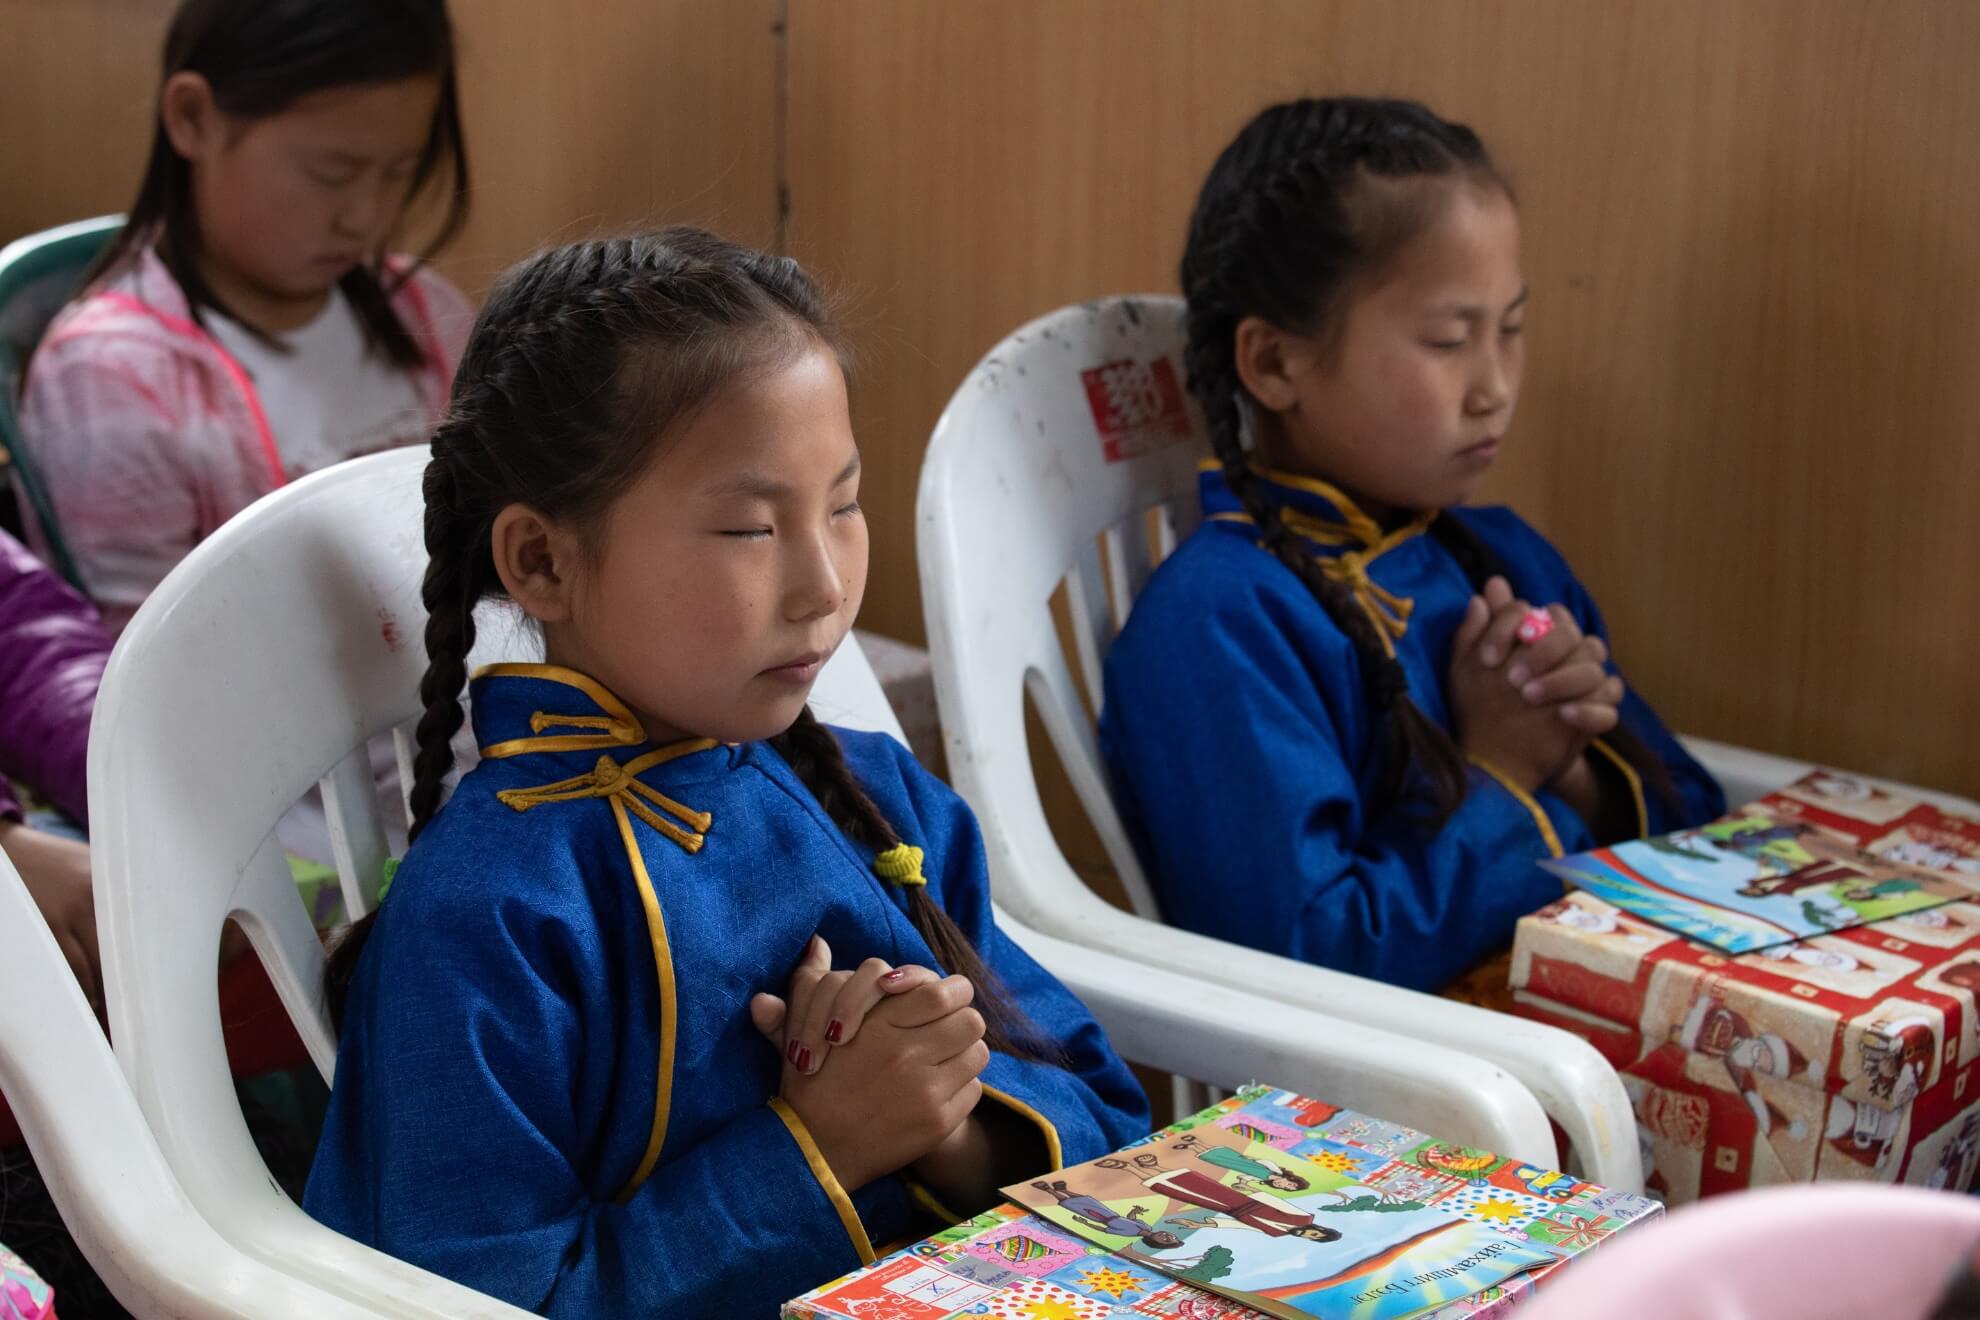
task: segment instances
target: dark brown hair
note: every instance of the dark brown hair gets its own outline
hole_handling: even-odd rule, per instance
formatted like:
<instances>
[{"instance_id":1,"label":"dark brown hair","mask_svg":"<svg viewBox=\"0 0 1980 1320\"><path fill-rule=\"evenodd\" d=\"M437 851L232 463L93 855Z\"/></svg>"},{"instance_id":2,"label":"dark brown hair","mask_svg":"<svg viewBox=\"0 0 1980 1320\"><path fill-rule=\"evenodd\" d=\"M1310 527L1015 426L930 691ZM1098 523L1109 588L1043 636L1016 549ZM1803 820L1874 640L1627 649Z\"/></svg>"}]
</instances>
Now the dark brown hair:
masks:
<instances>
[{"instance_id":1,"label":"dark brown hair","mask_svg":"<svg viewBox=\"0 0 1980 1320\"><path fill-rule=\"evenodd\" d=\"M456 378L449 416L436 431L424 480L427 569L422 586L427 656L411 798L414 839L441 809L442 782L454 765L450 742L466 718L461 704L479 601L504 594L491 550L491 528L501 510L517 501L579 529L594 528L651 458L664 433L739 377L817 344L843 352L820 290L795 261L756 252L694 229L677 229L576 243L541 253L504 274L477 319ZM901 841L848 767L837 737L806 709L791 728L769 740L841 830L877 851ZM1028 1057L1052 1057L961 930L922 886L909 886L907 912L945 970L973 980L991 1048ZM353 926L331 954L325 980L334 1019L338 1020L372 916Z\"/></svg>"},{"instance_id":2,"label":"dark brown hair","mask_svg":"<svg viewBox=\"0 0 1980 1320\"><path fill-rule=\"evenodd\" d=\"M391 306L391 295L464 226L468 210L468 169L456 85L453 33L444 0L185 0L174 15L164 45L161 85L179 71L204 77L220 111L239 119L275 116L312 92L355 85L389 83L424 75L438 76L441 91L432 125L409 184L408 199L420 195L444 168L448 172L447 206L437 231L411 267L389 275L377 264L360 264L338 281L369 341L399 367L414 368L424 361L420 347ZM123 225L87 272L86 284L123 264L150 243L183 291L193 320L203 326L207 309L231 315L199 273L200 236L193 196L191 164L173 147L159 113L144 177Z\"/></svg>"},{"instance_id":3,"label":"dark brown hair","mask_svg":"<svg viewBox=\"0 0 1980 1320\"><path fill-rule=\"evenodd\" d=\"M1271 106L1252 119L1217 158L1198 196L1181 265L1181 287L1188 303L1186 365L1190 388L1204 408L1213 449L1228 485L1259 529L1262 544L1299 577L1355 647L1368 698L1382 715L1378 804L1390 805L1419 790L1431 807L1430 824L1441 824L1461 803L1469 785L1465 760L1454 740L1410 698L1406 674L1346 585L1329 578L1282 519L1278 505L1251 467L1242 438L1247 397L1236 364L1235 335L1239 322L1254 315L1286 330L1323 336L1336 331L1357 288L1375 276L1434 220L1442 198L1426 181L1471 181L1512 193L1475 133L1413 101L1344 97L1298 100ZM1500 569L1491 553L1457 518L1441 514L1430 523L1430 533L1458 560L1476 591ZM1663 797L1669 793L1667 769L1620 725L1604 739Z\"/></svg>"}]
</instances>

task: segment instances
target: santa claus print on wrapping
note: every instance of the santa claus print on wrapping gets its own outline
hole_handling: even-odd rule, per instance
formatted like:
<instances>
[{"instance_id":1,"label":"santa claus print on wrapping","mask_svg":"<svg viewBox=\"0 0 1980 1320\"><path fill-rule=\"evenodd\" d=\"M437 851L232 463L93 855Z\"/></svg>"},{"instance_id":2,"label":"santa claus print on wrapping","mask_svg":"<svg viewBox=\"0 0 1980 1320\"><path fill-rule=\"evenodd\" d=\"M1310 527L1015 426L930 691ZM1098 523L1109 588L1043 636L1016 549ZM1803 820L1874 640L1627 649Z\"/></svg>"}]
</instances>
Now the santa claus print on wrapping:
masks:
<instances>
[{"instance_id":1,"label":"santa claus print on wrapping","mask_svg":"<svg viewBox=\"0 0 1980 1320\"><path fill-rule=\"evenodd\" d=\"M1813 1062L1777 1032L1757 1030L1747 1018L1731 1008L1714 993L1702 994L1672 1032L1675 1042L1691 1053L1721 1061L1734 1088L1753 1110L1760 1133L1771 1140L1778 1134L1797 1141L1807 1134L1799 1119L1789 1119L1763 1096L1754 1080L1756 1074L1786 1082L1820 1085L1823 1073L1820 1063Z\"/></svg>"}]
</instances>

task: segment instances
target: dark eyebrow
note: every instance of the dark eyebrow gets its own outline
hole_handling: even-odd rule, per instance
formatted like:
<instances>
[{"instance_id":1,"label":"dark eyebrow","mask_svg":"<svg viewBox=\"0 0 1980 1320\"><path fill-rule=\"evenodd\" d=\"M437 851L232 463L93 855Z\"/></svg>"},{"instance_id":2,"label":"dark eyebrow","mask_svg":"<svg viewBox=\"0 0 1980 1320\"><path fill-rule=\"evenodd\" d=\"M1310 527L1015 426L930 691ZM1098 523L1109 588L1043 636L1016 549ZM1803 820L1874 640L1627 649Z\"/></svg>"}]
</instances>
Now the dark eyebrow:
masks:
<instances>
[{"instance_id":1,"label":"dark eyebrow","mask_svg":"<svg viewBox=\"0 0 1980 1320\"><path fill-rule=\"evenodd\" d=\"M762 474L746 472L713 488L710 493L715 498L746 498L772 502L791 494L790 484ZM850 480L861 469L861 458L856 450L850 461L831 481L830 487L835 488Z\"/></svg>"},{"instance_id":2,"label":"dark eyebrow","mask_svg":"<svg viewBox=\"0 0 1980 1320\"><path fill-rule=\"evenodd\" d=\"M1465 304L1452 304L1438 310L1437 316L1467 320L1484 320L1488 311L1480 306ZM1505 315L1517 310L1527 302L1530 292L1530 287L1523 287L1517 297L1508 304Z\"/></svg>"}]
</instances>

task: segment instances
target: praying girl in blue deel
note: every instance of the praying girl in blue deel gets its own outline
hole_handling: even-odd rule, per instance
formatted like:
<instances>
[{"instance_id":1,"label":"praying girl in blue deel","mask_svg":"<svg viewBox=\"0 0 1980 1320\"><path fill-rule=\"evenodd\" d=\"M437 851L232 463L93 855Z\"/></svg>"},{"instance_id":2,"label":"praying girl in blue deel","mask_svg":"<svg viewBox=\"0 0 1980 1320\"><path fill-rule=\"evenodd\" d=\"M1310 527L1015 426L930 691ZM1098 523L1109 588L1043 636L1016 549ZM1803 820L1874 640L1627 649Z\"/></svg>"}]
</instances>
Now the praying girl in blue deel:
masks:
<instances>
[{"instance_id":1,"label":"praying girl in blue deel","mask_svg":"<svg viewBox=\"0 0 1980 1320\"><path fill-rule=\"evenodd\" d=\"M1213 442L1199 477L1204 522L1153 575L1107 659L1100 739L1118 804L1167 920L1207 934L1408 987L1438 990L1508 946L1516 920L1562 894L1537 860L1701 822L1723 811L1722 792L1614 667L1600 610L1555 547L1511 510L1464 505L1507 441L1521 380L1527 296L1514 198L1474 133L1412 102L1340 98L1276 104L1247 125L1213 165L1191 221L1180 278L1188 306L1187 373Z\"/></svg>"},{"instance_id":2,"label":"praying girl in blue deel","mask_svg":"<svg viewBox=\"0 0 1980 1320\"><path fill-rule=\"evenodd\" d=\"M839 346L816 289L800 268L691 230L575 244L535 257L504 277L477 322L425 477L427 652L413 802L417 836L376 916L334 952L328 986L342 1018L336 1079L305 1208L339 1232L509 1301L553 1316L757 1316L911 1238L995 1203L996 1187L1101 1155L1147 1132L1146 1099L1087 1011L994 925L982 844L969 809L891 738L827 728L805 706L814 678L851 627L866 582L867 546ZM478 602L503 596L541 625L548 662L466 670ZM441 806L467 686L480 759Z\"/></svg>"}]
</instances>

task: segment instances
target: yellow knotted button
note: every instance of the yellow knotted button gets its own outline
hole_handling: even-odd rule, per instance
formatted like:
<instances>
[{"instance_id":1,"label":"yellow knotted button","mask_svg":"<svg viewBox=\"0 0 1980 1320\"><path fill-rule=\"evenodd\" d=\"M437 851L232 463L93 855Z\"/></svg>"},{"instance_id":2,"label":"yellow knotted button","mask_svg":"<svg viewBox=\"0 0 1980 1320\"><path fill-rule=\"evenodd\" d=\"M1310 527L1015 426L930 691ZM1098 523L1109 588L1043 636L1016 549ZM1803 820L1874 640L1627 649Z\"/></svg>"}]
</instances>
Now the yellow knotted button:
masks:
<instances>
[{"instance_id":1,"label":"yellow knotted button","mask_svg":"<svg viewBox=\"0 0 1980 1320\"><path fill-rule=\"evenodd\" d=\"M883 879L901 886L925 886L928 882L922 870L924 853L921 848L903 844L897 844L879 853L872 862L875 873Z\"/></svg>"}]
</instances>

